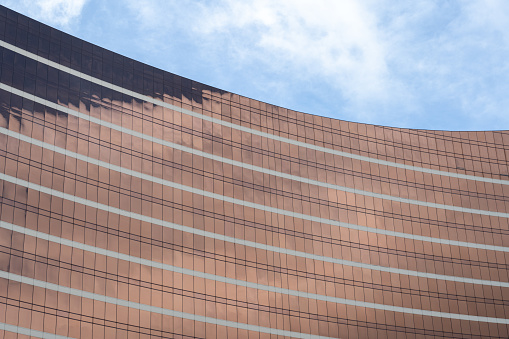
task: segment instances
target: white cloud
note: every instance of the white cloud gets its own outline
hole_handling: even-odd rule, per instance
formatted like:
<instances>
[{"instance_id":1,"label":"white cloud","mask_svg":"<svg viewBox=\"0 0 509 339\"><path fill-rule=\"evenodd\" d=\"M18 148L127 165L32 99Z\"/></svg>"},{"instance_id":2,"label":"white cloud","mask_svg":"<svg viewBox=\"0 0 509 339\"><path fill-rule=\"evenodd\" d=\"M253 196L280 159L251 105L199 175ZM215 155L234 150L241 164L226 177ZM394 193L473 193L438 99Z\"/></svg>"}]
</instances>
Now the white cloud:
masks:
<instances>
[{"instance_id":1,"label":"white cloud","mask_svg":"<svg viewBox=\"0 0 509 339\"><path fill-rule=\"evenodd\" d=\"M503 0L471 0L463 2L445 2L429 0L406 2L363 0L332 1L328 0L218 0L214 1L190 0L184 3L176 0L127 0L116 2L94 0L94 6L105 7L109 23L103 25L105 19L87 20L94 33L100 24L129 51L136 50L134 57L200 81L262 100L303 111L353 120L398 126L441 128L441 121L451 116L444 128L488 128L488 122L497 119L507 126L509 122L508 106L509 78L509 3ZM86 1L40 0L30 3L26 0L12 1L12 8L26 6L24 12L51 24L68 25L78 18Z\"/></svg>"},{"instance_id":2,"label":"white cloud","mask_svg":"<svg viewBox=\"0 0 509 339\"><path fill-rule=\"evenodd\" d=\"M376 17L367 7L365 2L352 0L336 1L322 0L311 1L303 0L284 1L261 0L220 0L212 2L190 1L184 6L174 1L144 0L129 0L128 4L142 26L152 33L164 36L165 32L179 28L190 33L190 38L196 40L211 53L218 50L231 54L223 57L234 59L237 64L261 62L267 67L277 71L300 72L323 78L325 82L338 86L344 97L363 99L370 97L385 98L392 89L386 65L386 46L383 35L378 33Z\"/></svg>"},{"instance_id":3,"label":"white cloud","mask_svg":"<svg viewBox=\"0 0 509 339\"><path fill-rule=\"evenodd\" d=\"M501 74L508 75L509 5L503 0L474 0L462 3L421 0L400 3L391 1L355 0L332 1L328 0L246 0L188 1L184 7L178 1L148 0L129 0L129 6L146 32L143 45L152 40L151 49L185 36L183 45L187 49L176 49L171 53L201 53L200 62L209 64L216 78L238 78L227 82L235 91L249 81L252 95L266 95L269 102L279 95L288 97L277 101L308 112L332 115L339 110L343 118L398 126L413 125L417 121L430 121L430 111L439 113L432 125L449 113L468 115L474 120L479 116L500 116L507 101L502 94L509 87L499 78ZM327 104L320 105L318 113L314 108L299 107L303 100L291 97L308 93L314 102L328 100L331 108L327 112Z\"/></svg>"},{"instance_id":4,"label":"white cloud","mask_svg":"<svg viewBox=\"0 0 509 339\"><path fill-rule=\"evenodd\" d=\"M317 0L312 2L304 0L282 1L260 0L237 1L233 0L227 0L211 5L203 5L201 12L203 19L194 26L194 31L205 34L207 38L219 35L227 36L228 43L235 47L233 51L239 55L258 58L265 62L268 67L312 74L339 86L345 96L351 98L385 97L390 86L386 61L387 47L383 36L378 33L376 17L361 2L352 0L338 1Z\"/></svg>"},{"instance_id":5,"label":"white cloud","mask_svg":"<svg viewBox=\"0 0 509 339\"><path fill-rule=\"evenodd\" d=\"M496 127L508 126L509 122L507 90L509 92L509 83L505 80L509 74L509 2L494 0L483 1L476 0L462 3L422 1L419 9L407 8L392 18L392 22L385 29L393 32L395 38L392 44L395 53L392 59L397 68L390 70L409 86L416 97L415 101L420 107L421 115L438 115L435 119L450 117L451 122L468 129L493 128L493 121L498 120Z\"/></svg>"},{"instance_id":6,"label":"white cloud","mask_svg":"<svg viewBox=\"0 0 509 339\"><path fill-rule=\"evenodd\" d=\"M51 25L63 26L67 26L71 24L73 20L77 19L80 15L85 4L89 0L32 0L34 1L26 0L19 0L15 1L7 1L6 6L25 13L34 18L45 22Z\"/></svg>"}]
</instances>

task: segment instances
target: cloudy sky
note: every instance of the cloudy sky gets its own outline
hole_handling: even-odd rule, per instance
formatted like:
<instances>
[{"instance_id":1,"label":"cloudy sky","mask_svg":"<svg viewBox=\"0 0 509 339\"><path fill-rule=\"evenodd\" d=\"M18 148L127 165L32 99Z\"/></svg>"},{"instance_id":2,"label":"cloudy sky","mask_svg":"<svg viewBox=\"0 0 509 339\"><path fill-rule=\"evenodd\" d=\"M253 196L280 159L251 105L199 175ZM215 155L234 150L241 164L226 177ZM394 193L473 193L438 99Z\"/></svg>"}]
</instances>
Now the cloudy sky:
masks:
<instances>
[{"instance_id":1,"label":"cloudy sky","mask_svg":"<svg viewBox=\"0 0 509 339\"><path fill-rule=\"evenodd\" d=\"M296 110L340 119L401 127L456 130L509 129L509 0L438 1L416 0L411 1L369 0L187 0L132 0L116 1L88 0L0 0L6 6L83 39L162 69L229 91Z\"/></svg>"}]
</instances>

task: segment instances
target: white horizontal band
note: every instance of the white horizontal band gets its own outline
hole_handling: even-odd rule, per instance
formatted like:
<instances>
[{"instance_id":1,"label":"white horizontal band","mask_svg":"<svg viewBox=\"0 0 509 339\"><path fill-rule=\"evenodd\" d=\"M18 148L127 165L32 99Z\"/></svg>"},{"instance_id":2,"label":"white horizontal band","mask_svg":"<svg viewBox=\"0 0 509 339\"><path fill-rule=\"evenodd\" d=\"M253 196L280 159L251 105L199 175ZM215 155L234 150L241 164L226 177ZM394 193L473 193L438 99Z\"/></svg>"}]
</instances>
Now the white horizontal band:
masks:
<instances>
[{"instance_id":1,"label":"white horizontal band","mask_svg":"<svg viewBox=\"0 0 509 339\"><path fill-rule=\"evenodd\" d=\"M363 263L317 255L250 241L227 236L165 221L129 211L106 205L65 193L1 173L0 174L0 180L4 180L24 187L90 207L135 219L160 226L198 235L227 242L274 252L342 265L372 270L425 278L492 286L509 287L509 282L495 281L444 275L396 268Z\"/></svg>"},{"instance_id":2,"label":"white horizontal band","mask_svg":"<svg viewBox=\"0 0 509 339\"><path fill-rule=\"evenodd\" d=\"M381 165L437 175L498 184L509 185L509 181L505 180L481 177L431 169L388 161L335 150L283 137L249 128L211 117L175 106L142 94L126 89L64 66L0 40L0 46L47 65L96 84L150 103L170 109L184 114L227 127L277 141L286 143L322 152L349 158L374 163Z\"/></svg>"},{"instance_id":3,"label":"white horizontal band","mask_svg":"<svg viewBox=\"0 0 509 339\"><path fill-rule=\"evenodd\" d=\"M27 336L38 338L49 339L72 339L71 337L63 336L55 334L22 327L8 324L0 322L0 330L6 331L9 332L21 334Z\"/></svg>"},{"instance_id":4,"label":"white horizontal band","mask_svg":"<svg viewBox=\"0 0 509 339\"><path fill-rule=\"evenodd\" d=\"M50 144L41 141L7 129L0 127L0 133L52 151L67 156L114 171L145 180L184 191L243 206L283 215L326 224L333 226L386 235L409 239L443 244L457 246L505 252L509 252L509 247L491 245L458 241L417 235L381 229L375 227L371 227L352 224L324 218L311 216L291 211L271 207L238 199L229 197L176 183L146 174L131 170L79 154L63 148Z\"/></svg>"},{"instance_id":5,"label":"white horizontal band","mask_svg":"<svg viewBox=\"0 0 509 339\"><path fill-rule=\"evenodd\" d=\"M327 337L291 331L283 330L260 326L219 319L211 317L192 314L163 308L112 297L76 289L47 282L3 271L0 270L0 277L9 280L58 292L107 303L145 311L189 320L245 330L297 338L327 339L332 337Z\"/></svg>"},{"instance_id":6,"label":"white horizontal band","mask_svg":"<svg viewBox=\"0 0 509 339\"><path fill-rule=\"evenodd\" d=\"M45 240L51 242L114 258L121 260L159 269L191 276L239 286L304 298L366 308L405 313L462 320L478 321L509 324L509 319L496 318L467 315L417 309L354 300L298 291L241 280L216 275L188 269L149 260L81 243L23 227L0 221L0 227L6 229Z\"/></svg>"},{"instance_id":7,"label":"white horizontal band","mask_svg":"<svg viewBox=\"0 0 509 339\"><path fill-rule=\"evenodd\" d=\"M211 154L178 144L167 141L113 124L80 112L76 111L14 88L10 86L0 83L0 88L11 93L79 118L132 136L158 144L202 157L258 172L275 176L308 184L371 197L381 199L433 208L442 209L466 213L471 213L505 218L509 217L509 213L499 212L468 208L404 198L347 187L323 182L307 178L289 174L253 165Z\"/></svg>"}]
</instances>

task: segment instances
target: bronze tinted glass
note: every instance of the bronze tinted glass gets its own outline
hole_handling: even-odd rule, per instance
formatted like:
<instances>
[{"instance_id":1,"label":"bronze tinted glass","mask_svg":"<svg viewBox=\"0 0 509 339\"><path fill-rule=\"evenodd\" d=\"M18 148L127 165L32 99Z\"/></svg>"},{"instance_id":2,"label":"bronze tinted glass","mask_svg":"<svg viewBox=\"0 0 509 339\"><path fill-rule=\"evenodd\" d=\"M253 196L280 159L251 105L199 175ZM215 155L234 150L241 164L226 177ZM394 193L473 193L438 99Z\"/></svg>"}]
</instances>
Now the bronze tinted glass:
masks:
<instances>
[{"instance_id":1,"label":"bronze tinted glass","mask_svg":"<svg viewBox=\"0 0 509 339\"><path fill-rule=\"evenodd\" d=\"M66 34L0 6L0 338L23 336L85 338L139 337L148 338L280 338L507 338L509 334L509 209L509 132L450 132L401 129L348 122L291 111L204 85L129 59Z\"/></svg>"}]
</instances>

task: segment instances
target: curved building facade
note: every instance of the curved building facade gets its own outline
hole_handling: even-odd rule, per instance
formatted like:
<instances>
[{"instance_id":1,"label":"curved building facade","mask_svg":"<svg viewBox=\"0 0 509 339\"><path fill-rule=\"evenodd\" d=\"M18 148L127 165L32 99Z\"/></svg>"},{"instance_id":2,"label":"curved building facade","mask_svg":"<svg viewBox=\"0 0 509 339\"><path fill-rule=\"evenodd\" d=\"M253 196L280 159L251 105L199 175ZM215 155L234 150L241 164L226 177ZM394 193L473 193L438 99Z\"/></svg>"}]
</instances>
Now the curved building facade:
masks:
<instances>
[{"instance_id":1,"label":"curved building facade","mask_svg":"<svg viewBox=\"0 0 509 339\"><path fill-rule=\"evenodd\" d=\"M507 338L509 334L509 132L452 132L402 129L348 122L296 112L226 92L171 74L103 49L0 6L0 337L9 338L428 338Z\"/></svg>"}]
</instances>

